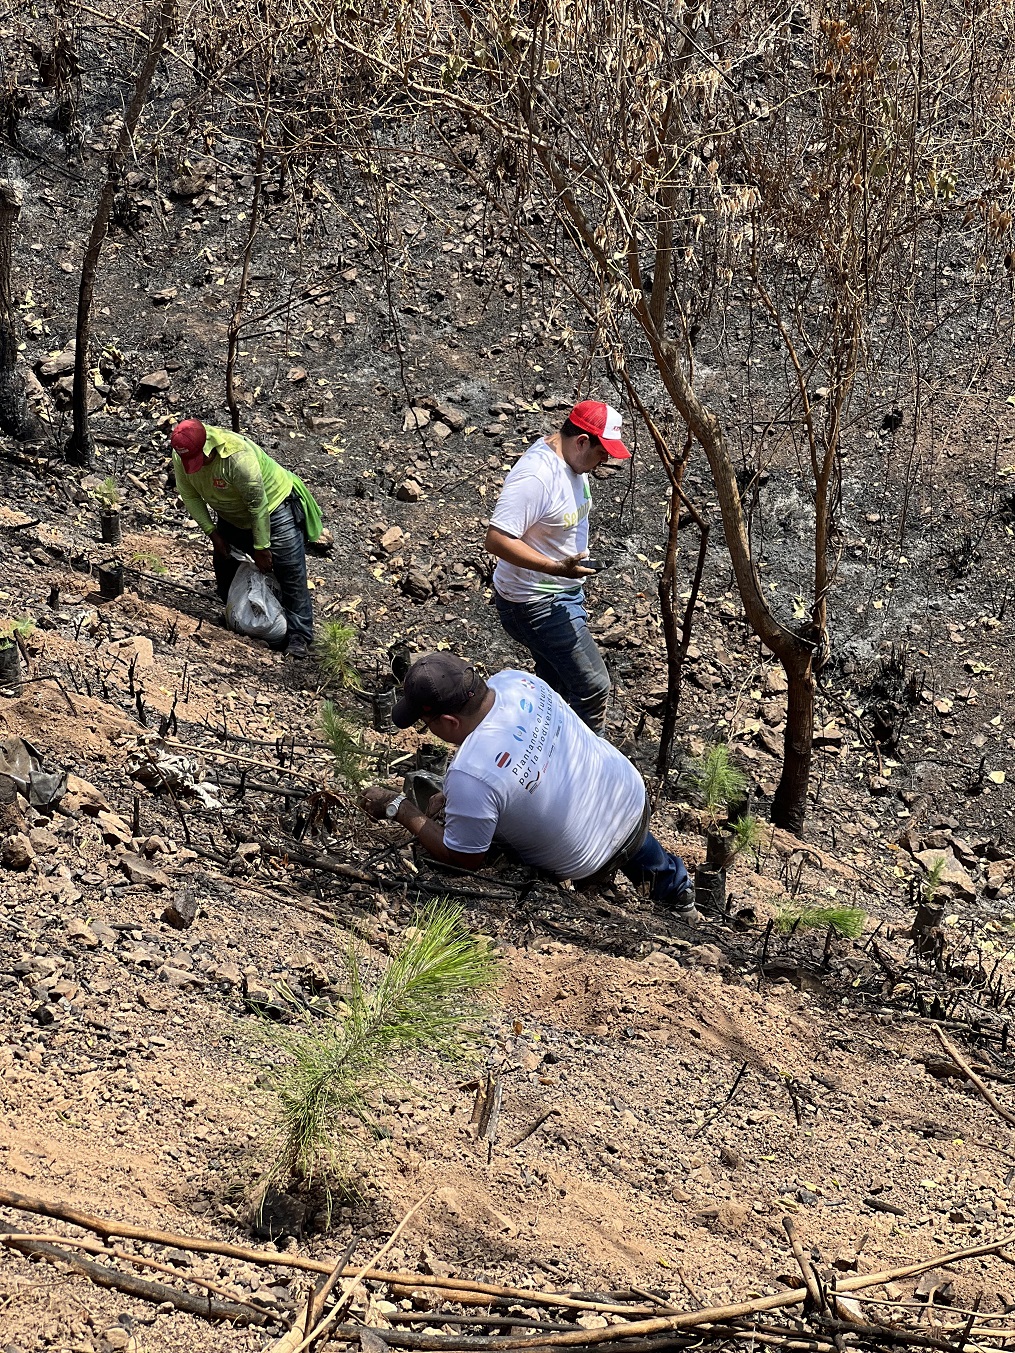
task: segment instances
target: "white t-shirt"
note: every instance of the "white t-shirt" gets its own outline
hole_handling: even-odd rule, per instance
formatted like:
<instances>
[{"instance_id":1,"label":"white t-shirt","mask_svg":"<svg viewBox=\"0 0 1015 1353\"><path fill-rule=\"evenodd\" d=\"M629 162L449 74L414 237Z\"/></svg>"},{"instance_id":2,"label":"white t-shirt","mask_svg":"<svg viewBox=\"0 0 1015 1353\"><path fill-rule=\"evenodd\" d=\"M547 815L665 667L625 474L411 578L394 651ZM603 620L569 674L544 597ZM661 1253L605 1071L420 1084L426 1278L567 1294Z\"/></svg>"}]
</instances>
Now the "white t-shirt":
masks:
<instances>
[{"instance_id":1,"label":"white t-shirt","mask_svg":"<svg viewBox=\"0 0 1015 1353\"><path fill-rule=\"evenodd\" d=\"M544 439L540 439L524 453L508 474L490 520L492 526L532 547L550 559L559 560L587 551L589 534L588 519L591 506L591 495L587 475L575 473ZM493 577L495 590L507 601L524 602L582 585L583 579L553 576L498 560Z\"/></svg>"},{"instance_id":2,"label":"white t-shirt","mask_svg":"<svg viewBox=\"0 0 1015 1353\"><path fill-rule=\"evenodd\" d=\"M646 790L637 769L615 747L592 732L544 681L520 671L507 669L488 680L496 698L492 710L462 744L445 778L445 846L468 855L484 853L495 837L514 848L523 859L562 878L582 879L598 871L632 835L645 808Z\"/></svg>"}]
</instances>

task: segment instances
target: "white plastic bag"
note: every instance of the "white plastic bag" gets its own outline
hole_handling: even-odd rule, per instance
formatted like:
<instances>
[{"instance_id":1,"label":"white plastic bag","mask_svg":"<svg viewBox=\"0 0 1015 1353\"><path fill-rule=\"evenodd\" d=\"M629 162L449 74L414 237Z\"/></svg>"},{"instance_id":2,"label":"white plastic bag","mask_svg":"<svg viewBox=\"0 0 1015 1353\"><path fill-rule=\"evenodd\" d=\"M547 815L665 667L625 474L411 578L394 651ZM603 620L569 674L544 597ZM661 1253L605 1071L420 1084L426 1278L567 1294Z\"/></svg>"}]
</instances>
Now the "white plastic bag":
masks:
<instances>
[{"instance_id":1,"label":"white plastic bag","mask_svg":"<svg viewBox=\"0 0 1015 1353\"><path fill-rule=\"evenodd\" d=\"M273 646L281 645L287 634L287 620L274 589L274 579L260 572L250 557L233 551L234 557L241 559L230 587L225 608L226 624L233 630L264 641Z\"/></svg>"}]
</instances>

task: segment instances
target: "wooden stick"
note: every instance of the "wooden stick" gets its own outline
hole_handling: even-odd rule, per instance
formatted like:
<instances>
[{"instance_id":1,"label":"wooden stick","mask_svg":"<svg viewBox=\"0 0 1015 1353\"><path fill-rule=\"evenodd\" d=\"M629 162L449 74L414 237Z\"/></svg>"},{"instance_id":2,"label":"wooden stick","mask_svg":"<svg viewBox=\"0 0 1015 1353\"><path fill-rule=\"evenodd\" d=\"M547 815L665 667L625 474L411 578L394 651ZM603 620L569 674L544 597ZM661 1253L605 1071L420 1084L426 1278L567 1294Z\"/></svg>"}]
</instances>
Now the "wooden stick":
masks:
<instances>
[{"instance_id":1,"label":"wooden stick","mask_svg":"<svg viewBox=\"0 0 1015 1353\"><path fill-rule=\"evenodd\" d=\"M207 1254L218 1254L260 1266L290 1268L327 1275L332 1272L335 1263L277 1251L269 1251L115 1222L60 1203L49 1203L39 1198L20 1194L0 1187L0 1205L51 1217L96 1233L106 1238L115 1236ZM651 1314L654 1308L597 1302L545 1291L523 1289L462 1279L395 1271L371 1270L363 1276L373 1281L415 1287L438 1288L467 1298L469 1293L534 1304L607 1314ZM459 1300L453 1294L449 1300Z\"/></svg>"},{"instance_id":2,"label":"wooden stick","mask_svg":"<svg viewBox=\"0 0 1015 1353\"><path fill-rule=\"evenodd\" d=\"M64 1205L0 1188L0 1205L58 1219L107 1238L117 1236L201 1253L216 1254L267 1267L293 1268L328 1275L333 1271L334 1263L276 1251L268 1251L117 1222ZM446 1290L453 1302L455 1292L477 1292L523 1303L630 1316L653 1313L657 1307L639 1307L586 1300L546 1290L523 1289L465 1279L371 1269L360 1275L373 1281ZM878 1286L972 1258L996 1255L1008 1260L1003 1251L1015 1242L1015 1234L1004 1239L948 1253L914 1263L845 1280L836 1289L841 1292L857 1291ZM729 1307L711 1308L689 1314L692 1321L704 1324L720 1321L715 1311L734 1311L734 1315L722 1315L721 1320L736 1319L743 1308L743 1315L801 1303L807 1294L805 1287ZM592 1343L605 1333L601 1330L581 1331ZM511 1346L505 1339L497 1339L497 1348ZM631 1325L611 1328L632 1330Z\"/></svg>"},{"instance_id":3,"label":"wooden stick","mask_svg":"<svg viewBox=\"0 0 1015 1353\"><path fill-rule=\"evenodd\" d=\"M994 1094L974 1072L957 1048L947 1037L939 1025L935 1023L934 1030L940 1044L949 1057L972 1084L984 1100L1000 1118L1011 1126L1015 1126L1015 1116L1002 1106Z\"/></svg>"},{"instance_id":4,"label":"wooden stick","mask_svg":"<svg viewBox=\"0 0 1015 1353\"><path fill-rule=\"evenodd\" d=\"M255 1306L231 1291L216 1284L193 1275L179 1273L171 1266L125 1251L105 1246L100 1242L86 1239L77 1239L45 1233L36 1234L0 1233L0 1243L11 1244L16 1241L30 1243L57 1243L62 1247L84 1249L89 1253L130 1263L138 1267L146 1268L172 1276L178 1276L182 1281L198 1286L227 1300L246 1307L261 1317L265 1314L263 1308Z\"/></svg>"},{"instance_id":5,"label":"wooden stick","mask_svg":"<svg viewBox=\"0 0 1015 1353\"><path fill-rule=\"evenodd\" d=\"M805 1253L796 1231L793 1219L786 1215L783 1219L783 1226L791 1245L794 1256L801 1270L811 1303L814 1310L823 1310L825 1306L822 1293L809 1259Z\"/></svg>"},{"instance_id":6,"label":"wooden stick","mask_svg":"<svg viewBox=\"0 0 1015 1353\"><path fill-rule=\"evenodd\" d=\"M373 1265L385 1255L412 1218L425 1203L429 1202L433 1195L432 1190L409 1209L384 1244L364 1266L344 1285L341 1296L327 1316L317 1322L307 1335L296 1346L292 1346L292 1332L273 1347L273 1353L303 1353L343 1315L356 1288Z\"/></svg>"},{"instance_id":7,"label":"wooden stick","mask_svg":"<svg viewBox=\"0 0 1015 1353\"><path fill-rule=\"evenodd\" d=\"M225 1320L244 1325L251 1324L266 1325L271 1317L266 1314L256 1314L248 1307L225 1302L213 1301L210 1294L205 1298L159 1283L121 1272L108 1266L72 1253L48 1242L25 1241L4 1237L4 1242L30 1258L43 1258L52 1263L61 1263L84 1274L97 1285L116 1290L156 1304L169 1303L176 1309L212 1320Z\"/></svg>"},{"instance_id":8,"label":"wooden stick","mask_svg":"<svg viewBox=\"0 0 1015 1353\"><path fill-rule=\"evenodd\" d=\"M320 778L310 773L285 767L259 759L246 756L223 749L187 744L172 738L166 737L160 740L168 748L196 753L246 764L277 772L281 772L310 781L320 788Z\"/></svg>"},{"instance_id":9,"label":"wooden stick","mask_svg":"<svg viewBox=\"0 0 1015 1353\"><path fill-rule=\"evenodd\" d=\"M507 1149L512 1149L518 1147L534 1134L549 1118L560 1113L558 1108L554 1107L546 1110L507 1144Z\"/></svg>"}]
</instances>

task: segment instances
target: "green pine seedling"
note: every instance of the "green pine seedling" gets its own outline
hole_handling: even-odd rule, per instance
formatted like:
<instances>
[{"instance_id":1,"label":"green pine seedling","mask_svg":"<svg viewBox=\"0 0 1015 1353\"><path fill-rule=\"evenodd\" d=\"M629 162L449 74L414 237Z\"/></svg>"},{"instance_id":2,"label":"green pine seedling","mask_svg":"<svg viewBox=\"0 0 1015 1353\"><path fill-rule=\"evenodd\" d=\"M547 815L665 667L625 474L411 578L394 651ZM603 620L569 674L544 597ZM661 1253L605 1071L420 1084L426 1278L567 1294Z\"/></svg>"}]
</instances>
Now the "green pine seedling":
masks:
<instances>
[{"instance_id":1,"label":"green pine seedling","mask_svg":"<svg viewBox=\"0 0 1015 1353\"><path fill-rule=\"evenodd\" d=\"M308 1013L303 1023L293 1026L265 1025L263 1040L281 1054L283 1061L272 1077L271 1088L277 1100L276 1121L279 1144L267 1178L283 1186L293 1179L304 1185L337 1166L356 1124L371 1124L370 1095L396 1080L396 1064L401 1056L415 1051L446 1058L462 1055L482 1005L482 994L496 982L496 961L484 942L467 929L459 907L439 901L417 914L400 947L376 982L368 985L355 947L345 954L346 997L339 1012L321 1022Z\"/></svg>"},{"instance_id":2,"label":"green pine seedling","mask_svg":"<svg viewBox=\"0 0 1015 1353\"><path fill-rule=\"evenodd\" d=\"M758 818L751 814L745 814L737 819L731 825L733 839L732 846L733 857L749 850L754 855L756 868L760 867L760 853L763 840L762 826Z\"/></svg>"},{"instance_id":3,"label":"green pine seedling","mask_svg":"<svg viewBox=\"0 0 1015 1353\"><path fill-rule=\"evenodd\" d=\"M168 570L161 556L155 553L138 552L131 555L131 562L139 568L155 576L161 576L167 574Z\"/></svg>"},{"instance_id":4,"label":"green pine seedling","mask_svg":"<svg viewBox=\"0 0 1015 1353\"><path fill-rule=\"evenodd\" d=\"M355 628L336 621L328 621L321 628L318 636L314 643L314 652L324 684L346 689L359 690L363 686L351 660L351 649L357 633Z\"/></svg>"},{"instance_id":5,"label":"green pine seedling","mask_svg":"<svg viewBox=\"0 0 1015 1353\"><path fill-rule=\"evenodd\" d=\"M825 928L830 926L843 937L855 940L861 937L868 914L860 908L845 906L814 905L798 902L792 902L780 908L776 917L776 927L780 933L787 934L796 927L805 928Z\"/></svg>"},{"instance_id":6,"label":"green pine seedling","mask_svg":"<svg viewBox=\"0 0 1015 1353\"><path fill-rule=\"evenodd\" d=\"M709 748L704 756L693 767L692 778L713 826L717 826L720 810L741 799L747 788L747 778L731 759L728 746L720 743Z\"/></svg>"},{"instance_id":7,"label":"green pine seedling","mask_svg":"<svg viewBox=\"0 0 1015 1353\"><path fill-rule=\"evenodd\" d=\"M940 891L942 884L945 865L945 859L943 855L936 859L933 865L928 871L927 879L923 886L923 897L926 902L932 902Z\"/></svg>"},{"instance_id":8,"label":"green pine seedling","mask_svg":"<svg viewBox=\"0 0 1015 1353\"><path fill-rule=\"evenodd\" d=\"M333 771L335 778L344 782L354 790L358 790L365 781L366 762L361 735L349 727L331 701L324 701L320 713L320 730L333 759Z\"/></svg>"},{"instance_id":9,"label":"green pine seedling","mask_svg":"<svg viewBox=\"0 0 1015 1353\"><path fill-rule=\"evenodd\" d=\"M122 499L117 481L113 476L108 476L97 486L91 490L92 497L109 511L121 506Z\"/></svg>"},{"instance_id":10,"label":"green pine seedling","mask_svg":"<svg viewBox=\"0 0 1015 1353\"><path fill-rule=\"evenodd\" d=\"M26 616L18 619L8 618L0 621L0 647L8 648L14 645L19 638L24 639L33 633L36 627L34 619Z\"/></svg>"}]
</instances>

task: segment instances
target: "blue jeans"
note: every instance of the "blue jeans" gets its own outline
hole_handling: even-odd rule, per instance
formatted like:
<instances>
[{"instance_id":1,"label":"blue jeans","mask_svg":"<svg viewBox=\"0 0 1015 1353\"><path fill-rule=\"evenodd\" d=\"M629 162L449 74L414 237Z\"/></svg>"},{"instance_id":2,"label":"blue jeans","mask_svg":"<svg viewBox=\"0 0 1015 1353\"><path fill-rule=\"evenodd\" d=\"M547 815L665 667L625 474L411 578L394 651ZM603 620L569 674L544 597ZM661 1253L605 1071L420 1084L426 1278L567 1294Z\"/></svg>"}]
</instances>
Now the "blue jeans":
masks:
<instances>
[{"instance_id":1,"label":"blue jeans","mask_svg":"<svg viewBox=\"0 0 1015 1353\"><path fill-rule=\"evenodd\" d=\"M309 644L313 638L313 612L307 581L302 507L297 496L293 494L270 515L270 547L272 555L274 576L279 586L279 598L286 615L288 628L287 642L297 635ZM253 536L251 531L236 526L219 516L216 529L228 543L248 554L253 553ZM225 601L238 565L235 559L214 554L213 562L218 594Z\"/></svg>"},{"instance_id":2,"label":"blue jeans","mask_svg":"<svg viewBox=\"0 0 1015 1353\"><path fill-rule=\"evenodd\" d=\"M689 875L681 857L668 853L650 832L639 849L620 869L635 885L650 884L650 897L655 900L679 906L691 904Z\"/></svg>"},{"instance_id":3,"label":"blue jeans","mask_svg":"<svg viewBox=\"0 0 1015 1353\"><path fill-rule=\"evenodd\" d=\"M510 602L494 591L494 601L503 627L508 635L532 654L536 674L562 696L584 722L599 735L605 730L607 704L610 691L610 678L603 660L588 628L583 590L580 586L527 602Z\"/></svg>"}]
</instances>

